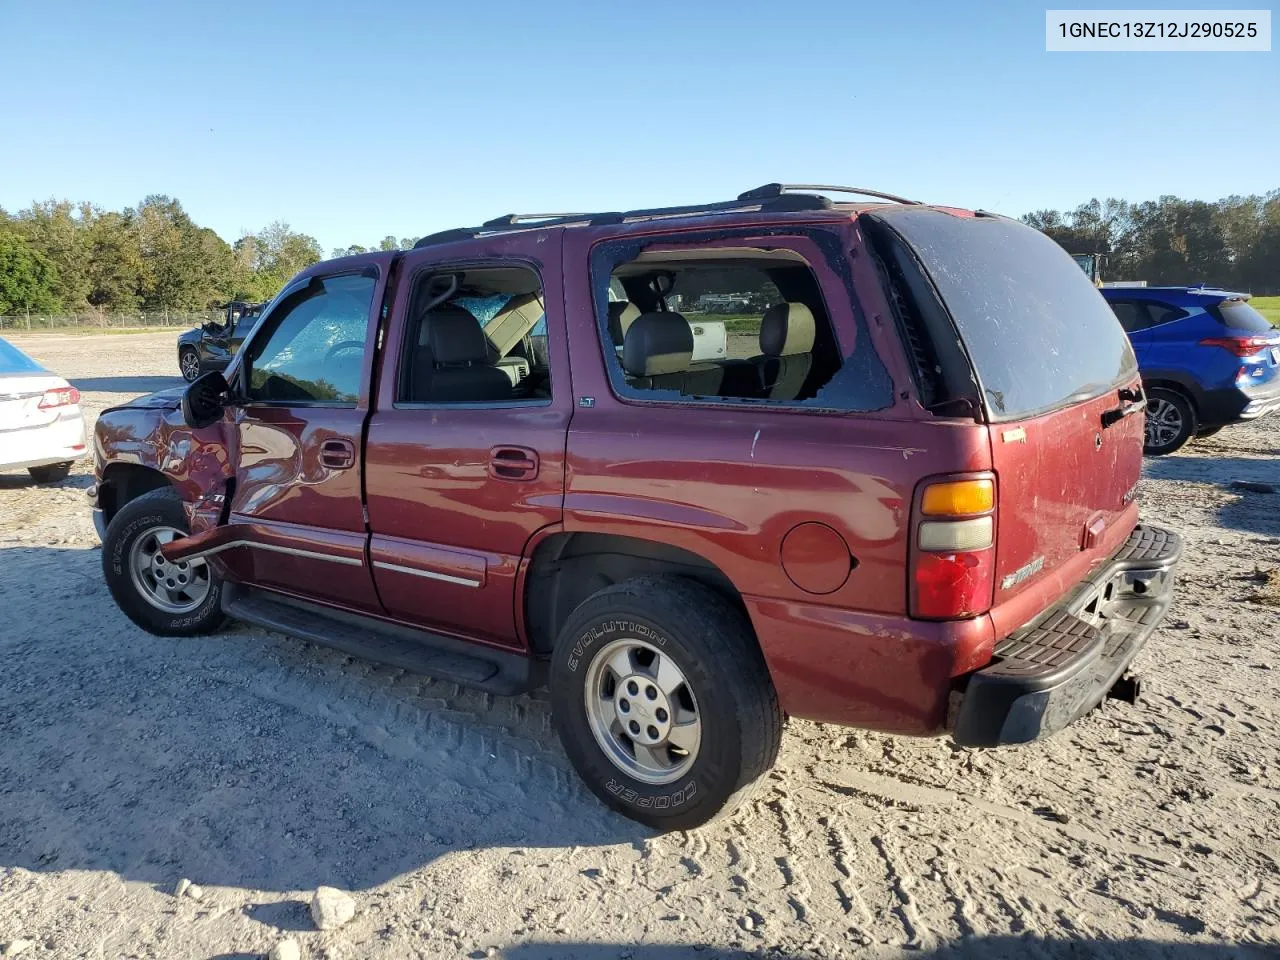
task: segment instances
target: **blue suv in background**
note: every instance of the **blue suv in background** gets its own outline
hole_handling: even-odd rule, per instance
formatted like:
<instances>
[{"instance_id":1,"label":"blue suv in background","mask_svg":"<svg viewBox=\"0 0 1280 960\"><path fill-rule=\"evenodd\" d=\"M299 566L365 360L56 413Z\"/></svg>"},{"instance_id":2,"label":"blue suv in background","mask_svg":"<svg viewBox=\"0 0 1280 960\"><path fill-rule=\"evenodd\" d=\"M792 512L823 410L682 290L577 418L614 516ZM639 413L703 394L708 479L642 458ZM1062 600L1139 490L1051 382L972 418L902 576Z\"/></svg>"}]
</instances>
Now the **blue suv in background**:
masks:
<instances>
[{"instance_id":1,"label":"blue suv in background","mask_svg":"<svg viewBox=\"0 0 1280 960\"><path fill-rule=\"evenodd\" d=\"M1248 304L1249 295L1206 288L1166 287L1104 287L1101 291L1128 334L1138 360L1147 398L1145 452L1150 455L1170 454L1195 437L1207 437L1230 423L1253 419L1280 409L1280 332Z\"/></svg>"}]
</instances>

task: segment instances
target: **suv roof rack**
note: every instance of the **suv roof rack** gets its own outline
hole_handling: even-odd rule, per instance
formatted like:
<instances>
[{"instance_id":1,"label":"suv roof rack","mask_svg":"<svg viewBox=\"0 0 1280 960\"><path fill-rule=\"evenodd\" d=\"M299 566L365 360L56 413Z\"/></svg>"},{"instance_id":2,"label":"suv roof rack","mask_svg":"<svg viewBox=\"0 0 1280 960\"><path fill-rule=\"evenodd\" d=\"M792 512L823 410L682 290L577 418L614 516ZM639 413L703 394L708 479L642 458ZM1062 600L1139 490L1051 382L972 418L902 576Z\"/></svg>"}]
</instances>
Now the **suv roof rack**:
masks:
<instances>
[{"instance_id":1,"label":"suv roof rack","mask_svg":"<svg viewBox=\"0 0 1280 960\"><path fill-rule=\"evenodd\" d=\"M862 195L904 204L918 205L922 202L879 191L864 188L834 185L769 183L745 192L739 195L739 200L749 200L777 198L787 195L803 194L813 191Z\"/></svg>"},{"instance_id":2,"label":"suv roof rack","mask_svg":"<svg viewBox=\"0 0 1280 960\"><path fill-rule=\"evenodd\" d=\"M615 224L639 220L713 213L724 213L753 210L784 211L827 210L834 206L828 198L810 194L786 192L782 190L766 195L751 195L766 188L758 188L733 200L680 206L649 208L618 212L581 213L509 214L491 219L474 228L456 228L437 232L423 237L414 244L414 249L465 239L471 239L485 234L514 232L560 226L578 226Z\"/></svg>"}]
</instances>

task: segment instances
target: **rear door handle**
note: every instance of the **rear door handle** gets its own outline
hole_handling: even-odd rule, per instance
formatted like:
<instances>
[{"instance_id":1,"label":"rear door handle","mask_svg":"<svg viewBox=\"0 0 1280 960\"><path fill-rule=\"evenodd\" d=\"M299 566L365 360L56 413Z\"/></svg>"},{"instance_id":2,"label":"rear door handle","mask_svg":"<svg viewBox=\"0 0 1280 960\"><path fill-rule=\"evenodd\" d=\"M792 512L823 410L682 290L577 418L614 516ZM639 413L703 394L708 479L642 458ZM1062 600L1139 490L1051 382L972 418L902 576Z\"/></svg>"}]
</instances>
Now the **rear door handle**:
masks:
<instances>
[{"instance_id":1,"label":"rear door handle","mask_svg":"<svg viewBox=\"0 0 1280 960\"><path fill-rule=\"evenodd\" d=\"M537 452L524 446L494 446L490 452L488 471L489 476L496 479L518 481L526 481L535 479L539 471L539 458Z\"/></svg>"},{"instance_id":2,"label":"rear door handle","mask_svg":"<svg viewBox=\"0 0 1280 960\"><path fill-rule=\"evenodd\" d=\"M332 438L322 442L320 456L321 461L325 466L337 469L347 469L353 466L355 462L355 448L351 440Z\"/></svg>"}]
</instances>

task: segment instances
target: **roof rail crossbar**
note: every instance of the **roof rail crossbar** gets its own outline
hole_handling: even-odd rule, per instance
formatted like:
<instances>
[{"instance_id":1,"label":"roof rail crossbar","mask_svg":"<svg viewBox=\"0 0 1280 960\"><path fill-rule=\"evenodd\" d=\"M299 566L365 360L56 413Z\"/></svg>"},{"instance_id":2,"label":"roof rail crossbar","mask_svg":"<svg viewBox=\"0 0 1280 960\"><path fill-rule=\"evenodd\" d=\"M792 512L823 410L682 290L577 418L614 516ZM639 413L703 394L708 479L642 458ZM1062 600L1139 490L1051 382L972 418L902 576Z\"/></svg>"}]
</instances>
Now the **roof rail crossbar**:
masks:
<instances>
[{"instance_id":1,"label":"roof rail crossbar","mask_svg":"<svg viewBox=\"0 0 1280 960\"><path fill-rule=\"evenodd\" d=\"M739 195L739 200L761 200L780 197L786 194L802 193L812 191L853 194L862 195L904 204L920 205L920 202L884 192L864 188L834 185L769 183L745 192Z\"/></svg>"}]
</instances>

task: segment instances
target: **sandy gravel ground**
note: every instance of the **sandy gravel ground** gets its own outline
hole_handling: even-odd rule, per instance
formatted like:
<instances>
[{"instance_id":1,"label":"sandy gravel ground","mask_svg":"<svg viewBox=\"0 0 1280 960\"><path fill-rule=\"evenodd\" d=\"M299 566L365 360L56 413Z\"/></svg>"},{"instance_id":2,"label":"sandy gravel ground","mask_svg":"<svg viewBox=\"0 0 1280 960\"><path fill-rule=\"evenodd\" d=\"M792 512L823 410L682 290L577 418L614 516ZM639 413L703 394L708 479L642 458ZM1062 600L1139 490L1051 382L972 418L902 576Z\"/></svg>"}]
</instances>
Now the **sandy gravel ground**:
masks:
<instances>
[{"instance_id":1,"label":"sandy gravel ground","mask_svg":"<svg viewBox=\"0 0 1280 960\"><path fill-rule=\"evenodd\" d=\"M580 787L550 732L545 698L497 699L366 663L255 628L180 643L145 635L117 612L101 582L98 545L86 511L87 464L61 485L34 488L23 474L0 475L0 945L26 939L28 957L252 958L293 936L307 958L506 957L510 958L781 957L1160 957L1187 960L1270 955L1280 932L1280 609L1262 579L1280 566L1280 496L1232 489L1233 479L1280 483L1280 419L1227 431L1149 466L1141 491L1144 515L1181 531L1189 546L1177 606L1138 662L1147 684L1140 707L1107 705L1050 742L1017 750L969 753L949 746L792 721L768 786L744 816L694 834L655 837L604 810ZM177 383L172 334L17 341L84 390L89 417L128 396ZM339 930L316 932L304 905L321 883L352 891L356 918ZM201 900L172 895L180 877L204 887Z\"/></svg>"}]
</instances>

